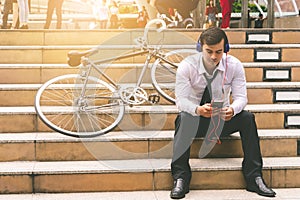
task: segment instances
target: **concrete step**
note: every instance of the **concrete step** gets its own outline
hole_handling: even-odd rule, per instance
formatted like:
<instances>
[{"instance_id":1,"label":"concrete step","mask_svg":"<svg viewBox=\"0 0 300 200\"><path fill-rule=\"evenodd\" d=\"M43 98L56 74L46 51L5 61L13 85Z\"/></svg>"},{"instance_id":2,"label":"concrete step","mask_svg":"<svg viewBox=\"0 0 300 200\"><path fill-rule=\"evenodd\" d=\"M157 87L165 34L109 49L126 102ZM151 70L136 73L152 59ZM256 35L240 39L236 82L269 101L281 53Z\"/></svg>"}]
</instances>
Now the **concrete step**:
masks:
<instances>
[{"instance_id":1,"label":"concrete step","mask_svg":"<svg viewBox=\"0 0 300 200\"><path fill-rule=\"evenodd\" d=\"M68 161L107 160L138 159L145 159L149 158L153 159L172 158L172 150L174 130L169 131L133 131L111 132L105 135L89 139L80 139L67 136L57 133L0 133L0 162L15 161ZM261 149L263 157L295 157L300 154L299 149L300 133L298 129L259 129L258 132L260 139ZM243 153L241 147L240 135L234 132L233 136L221 138L222 144L214 147L207 157L214 158L242 157ZM192 158L197 158L203 138L200 138L195 140L192 146L191 155Z\"/></svg>"},{"instance_id":2,"label":"concrete step","mask_svg":"<svg viewBox=\"0 0 300 200\"><path fill-rule=\"evenodd\" d=\"M0 81L0 83L6 84L9 83L15 84L16 83L43 83L47 81L52 78L62 75L67 74L79 74L79 67L71 67L66 64L0 64L0 71L3 77ZM123 82L132 83L137 82L138 78L143 66L143 63L124 63L122 64L118 63L113 64L108 64L108 66L104 66L99 69L103 69L111 78L117 82ZM143 82L150 83L150 71L151 70L147 69ZM11 76L13 72L14 76ZM95 75L98 76L98 74Z\"/></svg>"},{"instance_id":3,"label":"concrete step","mask_svg":"<svg viewBox=\"0 0 300 200\"><path fill-rule=\"evenodd\" d=\"M245 69L246 77L247 81L250 82L273 81L300 81L300 63L298 62L244 62L243 65Z\"/></svg>"},{"instance_id":4,"label":"concrete step","mask_svg":"<svg viewBox=\"0 0 300 200\"><path fill-rule=\"evenodd\" d=\"M104 199L111 200L141 200L139 199L148 200L165 200L170 199L170 190L159 190L153 191L140 191L118 192L96 192L74 193L57 193L53 194L45 193L23 194L3 194L0 196L0 200L14 199L15 200L55 200L59 199L68 200L80 200L84 199L93 200L100 200ZM258 195L254 193L248 192L244 189L240 189L208 190L201 189L199 190L192 190L186 195L185 199L196 200L225 200L239 200L243 199L252 200L266 200L267 198ZM276 197L271 199L278 200L297 200L300 195L300 188L275 188L274 190L276 193Z\"/></svg>"},{"instance_id":5,"label":"concrete step","mask_svg":"<svg viewBox=\"0 0 300 200\"><path fill-rule=\"evenodd\" d=\"M250 104L264 104L281 103L292 102L299 103L300 101L300 92L299 90L300 86L300 82L248 82L247 84L248 102Z\"/></svg>"},{"instance_id":6,"label":"concrete step","mask_svg":"<svg viewBox=\"0 0 300 200\"><path fill-rule=\"evenodd\" d=\"M292 102L296 103L300 102L299 91L300 86L300 82L247 82L248 102L250 104L265 104L280 103L285 102L292 103ZM34 106L34 100L37 90L40 88L41 84L0 84L0 106ZM157 93L157 91L153 88L152 84L141 84L142 88L146 90L150 94ZM165 100L161 97L160 104L171 104ZM69 88L74 86L72 84ZM68 89L68 86L65 87Z\"/></svg>"},{"instance_id":7,"label":"concrete step","mask_svg":"<svg viewBox=\"0 0 300 200\"><path fill-rule=\"evenodd\" d=\"M83 29L89 29L89 23L94 21L93 20L95 19L90 17L93 15L88 14L84 14L78 13L70 14L62 13L61 29L65 30L66 29L78 29L79 27ZM45 9L45 13L39 14L41 13L32 13L32 5L31 8L31 13L30 13L28 18L29 18L28 22L29 30L35 29L39 29L40 32L42 28L43 29L46 22L47 14L46 15L47 9L47 4L44 9ZM49 29L56 29L57 16L53 14L51 23ZM8 23L12 23L12 16L10 15L9 14ZM80 20L85 20L81 22L75 22ZM38 8L38 12L40 12L40 8ZM68 5L64 5L65 8Z\"/></svg>"},{"instance_id":8,"label":"concrete step","mask_svg":"<svg viewBox=\"0 0 300 200\"><path fill-rule=\"evenodd\" d=\"M85 50L96 47L98 45L88 45L84 44L80 45L65 45L61 44L59 45L43 45L21 46L1 46L0 51L0 58L3 64L16 63L23 63L28 64L30 63L37 64L41 63L56 64L66 63L67 57L67 53L72 50ZM232 44L229 54L237 57L243 62L275 61L278 62L299 62L298 54L300 46L300 44ZM120 55L133 49L133 48L137 48L136 45L130 44L117 43L118 39L114 39L114 43L101 44L101 53L107 54L111 56ZM190 43L178 44L165 44L161 47L164 49L195 49L195 43L189 44ZM134 57L131 59L126 59L126 62L135 63L144 61L144 57Z\"/></svg>"},{"instance_id":9,"label":"concrete step","mask_svg":"<svg viewBox=\"0 0 300 200\"><path fill-rule=\"evenodd\" d=\"M0 176L1 180L0 193L46 193L84 192L133 191L156 190L170 190L172 186L172 180L170 172L170 159L136 159L132 160L71 161L43 162L30 161L12 162L2 162L0 166ZM190 187L192 190L205 189L240 189L245 188L245 184L241 170L242 158L208 158L206 159L191 159L190 162L192 168L193 174ZM263 175L266 182L270 187L279 188L285 188L300 187L300 157L269 157L264 159ZM222 178L219 177L222 173Z\"/></svg>"},{"instance_id":10,"label":"concrete step","mask_svg":"<svg viewBox=\"0 0 300 200\"><path fill-rule=\"evenodd\" d=\"M39 30L44 29L44 26L46 22L46 18L43 20L36 21L30 20L28 23L28 28L31 30ZM62 20L61 25L61 29L65 29L63 30L70 29L77 29L78 25L71 21L71 19L67 20ZM50 24L49 29L56 29L56 19L53 19ZM83 23L81 23L82 25L81 27L85 29L89 29L89 23L87 22ZM55 16L54 14L53 16ZM10 23L9 21L8 23Z\"/></svg>"},{"instance_id":11,"label":"concrete step","mask_svg":"<svg viewBox=\"0 0 300 200\"><path fill-rule=\"evenodd\" d=\"M0 66L0 70L3 78L0 81L1 84L30 84L43 83L50 79L60 75L67 74L75 74L79 72L79 68L73 68L66 64L1 64Z\"/></svg>"},{"instance_id":12,"label":"concrete step","mask_svg":"<svg viewBox=\"0 0 300 200\"><path fill-rule=\"evenodd\" d=\"M157 105L155 106L135 106L131 108L127 107L126 113L122 121L115 130L174 130L174 121L178 112L176 106ZM299 128L300 122L299 118L300 110L300 104L253 104L251 105L247 105L245 109L255 114L257 125L259 129L274 129L295 128ZM0 132L47 132L52 130L45 126L45 124L40 121L33 107L29 106L23 107L0 107L0 125L1 129ZM48 107L52 114L57 111L61 111L62 107Z\"/></svg>"},{"instance_id":13,"label":"concrete step","mask_svg":"<svg viewBox=\"0 0 300 200\"><path fill-rule=\"evenodd\" d=\"M0 64L0 72L2 76L0 83L4 84L11 83L43 83L50 79L60 75L72 73L78 73L79 69L78 67L71 67L66 64L25 64L21 63L19 64ZM276 81L278 82L283 81L300 82L300 62L245 62L243 63L245 70L247 82L260 82L265 81L272 82ZM109 67L105 67L105 72L116 81L136 82L137 80L143 65L142 61L139 63L120 63L110 64ZM143 82L147 83L150 81L149 70L151 69L148 69L145 75Z\"/></svg>"},{"instance_id":14,"label":"concrete step","mask_svg":"<svg viewBox=\"0 0 300 200\"><path fill-rule=\"evenodd\" d=\"M110 29L102 30L78 30L74 29L52 30L40 30L36 29L22 30L19 29L15 30L2 30L0 32L0 44L3 45L71 45L93 45L102 44L103 42L115 37L122 33L127 33L121 35L124 39L121 45L125 41L132 41L132 35L140 34L143 30L141 29L128 29L114 30ZM255 33L259 36L264 36L261 38L268 38L270 43L277 44L300 44L300 32L298 28L282 29L269 29L265 28L261 30L243 28L245 29L235 29L225 30L229 40L230 44L247 44L249 33ZM164 33L165 42L172 44L182 44L182 36L190 38L194 43L198 40L199 36L203 29L168 29L162 33ZM172 34L172 37L171 37L167 34ZM46 17L42 17L43 21ZM52 23L55 24L55 19ZM78 13L76 17L80 16ZM68 19L72 19L69 16Z\"/></svg>"}]
</instances>

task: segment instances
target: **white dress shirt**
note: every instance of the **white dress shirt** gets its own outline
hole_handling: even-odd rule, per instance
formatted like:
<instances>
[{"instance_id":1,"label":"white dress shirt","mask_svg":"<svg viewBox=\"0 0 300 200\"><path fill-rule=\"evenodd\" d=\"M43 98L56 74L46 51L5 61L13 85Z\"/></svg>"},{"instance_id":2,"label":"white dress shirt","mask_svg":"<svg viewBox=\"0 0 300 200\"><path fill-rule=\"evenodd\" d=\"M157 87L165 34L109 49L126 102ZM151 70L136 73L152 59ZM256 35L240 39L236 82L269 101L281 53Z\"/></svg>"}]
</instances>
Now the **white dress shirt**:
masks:
<instances>
[{"instance_id":1,"label":"white dress shirt","mask_svg":"<svg viewBox=\"0 0 300 200\"><path fill-rule=\"evenodd\" d=\"M242 63L236 58L230 55L224 54L218 66L213 73L218 73L211 83L212 93L212 100L218 100L222 99L224 102L224 106L229 106L233 108L235 115L242 111L245 107L247 103L247 95L245 75L244 69ZM205 69L203 63L202 57L202 53L198 53L188 57L180 63L177 71L176 78L175 92L176 98L176 104L179 110L187 112L194 116L196 116L195 110L199 105L207 83L204 74L205 73L209 79L214 76L208 74ZM232 96L232 101L230 101L230 93Z\"/></svg>"}]
</instances>

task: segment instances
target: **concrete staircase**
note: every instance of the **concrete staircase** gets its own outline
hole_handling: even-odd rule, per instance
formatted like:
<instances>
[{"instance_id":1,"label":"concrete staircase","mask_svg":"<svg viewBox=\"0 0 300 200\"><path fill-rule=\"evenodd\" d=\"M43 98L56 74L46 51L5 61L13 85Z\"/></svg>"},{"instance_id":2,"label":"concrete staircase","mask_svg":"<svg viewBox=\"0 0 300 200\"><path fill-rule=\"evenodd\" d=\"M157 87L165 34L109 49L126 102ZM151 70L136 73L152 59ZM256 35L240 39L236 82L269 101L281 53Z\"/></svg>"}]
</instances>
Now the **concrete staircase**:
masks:
<instances>
[{"instance_id":1,"label":"concrete staircase","mask_svg":"<svg viewBox=\"0 0 300 200\"><path fill-rule=\"evenodd\" d=\"M0 193L53 193L104 192L168 190L172 187L170 169L174 124L177 111L176 106L164 103L154 106L146 105L133 107L117 129L101 137L86 139L73 138L56 133L44 125L38 118L34 110L33 103L35 93L42 83L60 74L77 73L79 69L66 66L67 52L71 50L84 50L102 44L104 54L119 53L132 48L132 40L141 31L106 31L66 30L62 31L52 30L43 31L39 30L0 31L0 57L1 61L0 70L1 77L0 88ZM244 64L248 82L249 105L245 109L254 113L256 117L264 160L263 174L268 185L276 189L300 188L300 130L300 109L299 100L300 60L299 56L300 30L268 30L237 29L227 31L231 45L230 53L241 59ZM239 135L237 133L222 140L222 145L217 145L205 159L196 159L203 139L194 140L191 163L193 174L191 190L239 190L246 187L241 172L242 153ZM172 48L194 48L200 30L184 30L174 36L174 31L167 31L164 44ZM139 57L111 65L111 74L116 81L128 73L133 73L125 80L131 83L135 81L143 59ZM248 42L249 33L271 36L271 41ZM147 77L144 86L149 90L153 90ZM183 44L179 35L192 38Z\"/></svg>"}]
</instances>

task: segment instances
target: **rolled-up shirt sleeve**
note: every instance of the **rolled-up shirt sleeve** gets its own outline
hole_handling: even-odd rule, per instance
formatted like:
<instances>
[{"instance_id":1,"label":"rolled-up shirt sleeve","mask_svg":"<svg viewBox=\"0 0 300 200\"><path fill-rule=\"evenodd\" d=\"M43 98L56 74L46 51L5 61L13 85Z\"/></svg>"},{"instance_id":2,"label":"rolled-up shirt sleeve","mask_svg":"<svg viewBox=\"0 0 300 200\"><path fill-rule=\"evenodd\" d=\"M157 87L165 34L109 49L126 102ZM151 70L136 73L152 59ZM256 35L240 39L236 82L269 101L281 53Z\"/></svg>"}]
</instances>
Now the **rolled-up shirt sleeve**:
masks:
<instances>
[{"instance_id":1,"label":"rolled-up shirt sleeve","mask_svg":"<svg viewBox=\"0 0 300 200\"><path fill-rule=\"evenodd\" d=\"M183 62L185 61L181 62L177 71L175 89L176 100L176 104L179 110L180 111L184 111L190 113L191 115L196 116L195 110L198 105L196 102L197 102L196 97L194 103L191 99L195 96L193 89L194 90L191 84L190 73L191 73L190 69L191 69L188 65L191 63L187 62Z\"/></svg>"}]
</instances>

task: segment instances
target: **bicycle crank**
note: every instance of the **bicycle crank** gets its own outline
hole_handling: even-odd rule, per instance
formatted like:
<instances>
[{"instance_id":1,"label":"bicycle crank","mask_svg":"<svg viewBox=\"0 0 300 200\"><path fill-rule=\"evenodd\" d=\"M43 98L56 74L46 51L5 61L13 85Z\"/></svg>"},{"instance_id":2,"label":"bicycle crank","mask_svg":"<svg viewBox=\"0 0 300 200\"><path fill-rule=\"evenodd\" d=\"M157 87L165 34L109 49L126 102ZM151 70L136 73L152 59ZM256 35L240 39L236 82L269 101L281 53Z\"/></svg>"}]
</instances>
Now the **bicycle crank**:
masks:
<instances>
[{"instance_id":1,"label":"bicycle crank","mask_svg":"<svg viewBox=\"0 0 300 200\"><path fill-rule=\"evenodd\" d=\"M126 103L130 105L138 105L143 103L148 100L146 91L143 89L137 86L128 86L124 87L124 86L120 89L119 93L122 100Z\"/></svg>"}]
</instances>

